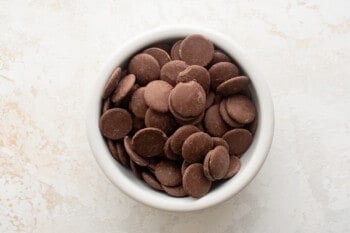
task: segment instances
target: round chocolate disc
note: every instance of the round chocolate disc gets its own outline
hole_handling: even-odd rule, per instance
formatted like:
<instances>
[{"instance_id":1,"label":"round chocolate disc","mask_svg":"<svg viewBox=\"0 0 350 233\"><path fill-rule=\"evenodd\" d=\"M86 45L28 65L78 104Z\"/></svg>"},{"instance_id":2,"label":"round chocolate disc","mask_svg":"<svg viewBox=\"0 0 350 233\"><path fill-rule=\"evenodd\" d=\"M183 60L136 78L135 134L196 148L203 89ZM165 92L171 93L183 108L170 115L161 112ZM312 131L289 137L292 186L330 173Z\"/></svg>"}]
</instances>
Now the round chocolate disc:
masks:
<instances>
[{"instance_id":1,"label":"round chocolate disc","mask_svg":"<svg viewBox=\"0 0 350 233\"><path fill-rule=\"evenodd\" d=\"M232 119L228 114L226 108L226 99L223 99L220 104L219 107L219 109L220 115L225 122L226 123L230 126L234 128L242 127L244 125L242 124L241 124Z\"/></svg>"},{"instance_id":2,"label":"round chocolate disc","mask_svg":"<svg viewBox=\"0 0 350 233\"><path fill-rule=\"evenodd\" d=\"M219 112L219 105L217 104L212 106L206 111L206 114L204 119L205 127L209 133L213 136L220 137L226 132L230 129L228 127L226 124L223 120Z\"/></svg>"},{"instance_id":3,"label":"round chocolate disc","mask_svg":"<svg viewBox=\"0 0 350 233\"><path fill-rule=\"evenodd\" d=\"M245 96L241 95L235 95L229 97L226 102L226 109L230 117L231 117L236 121L239 123L245 124L250 123L255 119L256 114L256 110L254 105L250 99Z\"/></svg>"},{"instance_id":4,"label":"round chocolate disc","mask_svg":"<svg viewBox=\"0 0 350 233\"><path fill-rule=\"evenodd\" d=\"M148 106L152 109L156 111L166 113L169 109L169 100L168 102L170 92L173 88L170 84L162 80L156 80L147 84L146 88L145 86L144 98Z\"/></svg>"},{"instance_id":5,"label":"round chocolate disc","mask_svg":"<svg viewBox=\"0 0 350 233\"><path fill-rule=\"evenodd\" d=\"M196 163L192 164L185 170L182 181L183 183L183 187L186 193L193 197L198 198L202 197L203 196L207 193L208 193L211 187L212 182L206 178L204 174L203 167L203 165L199 163Z\"/></svg>"},{"instance_id":6,"label":"round chocolate disc","mask_svg":"<svg viewBox=\"0 0 350 233\"><path fill-rule=\"evenodd\" d=\"M144 167L148 166L148 162L147 160L143 158L135 152L133 147L131 143L131 139L127 136L125 137L124 138L124 147L130 158L134 162L139 165L139 166Z\"/></svg>"},{"instance_id":7,"label":"round chocolate disc","mask_svg":"<svg viewBox=\"0 0 350 233\"><path fill-rule=\"evenodd\" d=\"M187 196L186 192L184 190L182 185L177 186L173 187L169 187L169 186L162 185L163 190L168 194L175 197L182 197Z\"/></svg>"},{"instance_id":8,"label":"round chocolate disc","mask_svg":"<svg viewBox=\"0 0 350 233\"><path fill-rule=\"evenodd\" d=\"M177 40L179 41L175 42L171 49L171 58L174 60L180 60L180 56L179 51L180 46L183 40Z\"/></svg>"},{"instance_id":9,"label":"round chocolate disc","mask_svg":"<svg viewBox=\"0 0 350 233\"><path fill-rule=\"evenodd\" d=\"M141 177L142 175L143 180L151 187L155 189L160 191L164 189L161 186L161 185L153 175L148 172L142 172Z\"/></svg>"},{"instance_id":10,"label":"round chocolate disc","mask_svg":"<svg viewBox=\"0 0 350 233\"><path fill-rule=\"evenodd\" d=\"M152 56L157 60L160 67L161 67L168 62L172 61L168 53L164 50L159 48L154 47L144 50L143 52Z\"/></svg>"},{"instance_id":11,"label":"round chocolate disc","mask_svg":"<svg viewBox=\"0 0 350 233\"><path fill-rule=\"evenodd\" d=\"M161 130L166 134L168 135L174 131L177 124L171 114L167 113L163 113L157 112L149 108L146 113L145 118L145 123L146 127L152 127L157 128Z\"/></svg>"},{"instance_id":12,"label":"round chocolate disc","mask_svg":"<svg viewBox=\"0 0 350 233\"><path fill-rule=\"evenodd\" d=\"M229 146L227 142L223 139L219 137L212 137L213 143L213 147L219 146L223 146L228 150L229 150Z\"/></svg>"},{"instance_id":13,"label":"round chocolate disc","mask_svg":"<svg viewBox=\"0 0 350 233\"><path fill-rule=\"evenodd\" d=\"M229 79L219 85L216 90L218 94L220 94L224 96L227 96L239 93L241 91L247 88L250 82L248 77L244 76L237 76Z\"/></svg>"},{"instance_id":14,"label":"round chocolate disc","mask_svg":"<svg viewBox=\"0 0 350 233\"><path fill-rule=\"evenodd\" d=\"M152 56L148 54L144 53L140 53L142 54L138 54L132 58L129 64L128 68L130 73L135 75L138 83L142 86L146 85L149 82L158 79L158 78L160 74L160 67L157 60Z\"/></svg>"},{"instance_id":15,"label":"round chocolate disc","mask_svg":"<svg viewBox=\"0 0 350 233\"><path fill-rule=\"evenodd\" d=\"M202 162L207 153L211 150L213 146L213 142L211 137L206 133L202 132L196 132L189 136L184 142L182 148L182 155L184 160L190 163L201 162Z\"/></svg>"},{"instance_id":16,"label":"round chocolate disc","mask_svg":"<svg viewBox=\"0 0 350 233\"><path fill-rule=\"evenodd\" d=\"M212 66L209 70L210 75L211 79L211 85L212 89L216 90L216 89L219 85L232 77L238 76L239 72L239 70L235 64L228 62L219 62Z\"/></svg>"},{"instance_id":17,"label":"round chocolate disc","mask_svg":"<svg viewBox=\"0 0 350 233\"><path fill-rule=\"evenodd\" d=\"M181 125L196 125L202 121L204 117L205 113L203 110L202 115L201 113L198 117L190 118L185 120L181 117L179 117L172 112L175 117L176 122Z\"/></svg>"},{"instance_id":18,"label":"round chocolate disc","mask_svg":"<svg viewBox=\"0 0 350 233\"><path fill-rule=\"evenodd\" d=\"M131 131L132 127L132 120L131 116L126 110L119 108L108 109L105 113L104 112L100 119L99 126L102 134L106 137L113 140L117 140L122 138L128 134Z\"/></svg>"},{"instance_id":19,"label":"round chocolate disc","mask_svg":"<svg viewBox=\"0 0 350 233\"><path fill-rule=\"evenodd\" d=\"M182 82L195 81L199 83L207 93L209 92L210 84L210 76L208 71L204 67L197 65L190 65L192 66L188 66L186 69L179 73L176 81L178 82L176 83Z\"/></svg>"},{"instance_id":20,"label":"round chocolate disc","mask_svg":"<svg viewBox=\"0 0 350 233\"><path fill-rule=\"evenodd\" d=\"M192 134L200 131L198 128L192 125L184 125L176 130L171 137L172 137L170 144L171 150L175 153L181 155L182 147L185 140Z\"/></svg>"},{"instance_id":21,"label":"round chocolate disc","mask_svg":"<svg viewBox=\"0 0 350 233\"><path fill-rule=\"evenodd\" d=\"M236 129L231 130L224 134L223 139L228 143L229 147L229 152L230 156L239 156L241 155L248 149L252 142L252 135L249 131L245 129L238 128Z\"/></svg>"},{"instance_id":22,"label":"round chocolate disc","mask_svg":"<svg viewBox=\"0 0 350 233\"><path fill-rule=\"evenodd\" d=\"M115 91L112 96L112 101L115 105L119 105L122 100L127 96L129 95L133 88L135 83L135 75L131 74L130 74L121 79L121 80L115 90Z\"/></svg>"},{"instance_id":23,"label":"round chocolate disc","mask_svg":"<svg viewBox=\"0 0 350 233\"><path fill-rule=\"evenodd\" d=\"M185 62L178 60L174 60L167 63L161 68L160 73L160 79L165 81L169 83L170 85L175 86L176 84L177 77L179 73L187 68L188 66Z\"/></svg>"},{"instance_id":24,"label":"round chocolate disc","mask_svg":"<svg viewBox=\"0 0 350 233\"><path fill-rule=\"evenodd\" d=\"M210 65L211 66L217 63L222 62L231 62L231 58L227 55L221 51L219 50L215 50L213 55L213 59L211 60Z\"/></svg>"},{"instance_id":25,"label":"round chocolate disc","mask_svg":"<svg viewBox=\"0 0 350 233\"><path fill-rule=\"evenodd\" d=\"M212 60L214 52L214 48L213 43L201 35L188 35L182 42L179 49L181 60L185 61L187 64L191 65L195 65L206 66Z\"/></svg>"},{"instance_id":26,"label":"round chocolate disc","mask_svg":"<svg viewBox=\"0 0 350 233\"><path fill-rule=\"evenodd\" d=\"M133 94L129 103L129 108L135 116L142 119L145 118L146 110L147 112L148 107L145 101L144 97L145 87L140 87L142 88L138 88Z\"/></svg>"},{"instance_id":27,"label":"round chocolate disc","mask_svg":"<svg viewBox=\"0 0 350 233\"><path fill-rule=\"evenodd\" d=\"M104 88L102 98L104 99L111 95L113 91L114 91L118 84L121 77L121 69L122 68L119 67L115 68L110 76L107 81Z\"/></svg>"},{"instance_id":28,"label":"round chocolate disc","mask_svg":"<svg viewBox=\"0 0 350 233\"><path fill-rule=\"evenodd\" d=\"M175 154L172 150L170 146L170 142L172 138L173 137L169 137L164 146L164 153L167 158L171 160L180 160L181 158L181 156L177 154Z\"/></svg>"},{"instance_id":29,"label":"round chocolate disc","mask_svg":"<svg viewBox=\"0 0 350 233\"><path fill-rule=\"evenodd\" d=\"M132 142L135 152L141 156L146 157L153 157L158 155L162 153L164 145L167 139L167 137L164 132L156 128L153 128L149 127L139 130L133 137Z\"/></svg>"},{"instance_id":30,"label":"round chocolate disc","mask_svg":"<svg viewBox=\"0 0 350 233\"><path fill-rule=\"evenodd\" d=\"M211 181L215 181L215 180L212 176L210 172L209 162L210 162L211 153L208 153L205 157L203 163L203 171L206 178Z\"/></svg>"},{"instance_id":31,"label":"round chocolate disc","mask_svg":"<svg viewBox=\"0 0 350 233\"><path fill-rule=\"evenodd\" d=\"M194 117L200 115L204 111L206 102L206 95L204 90L201 85L194 81L192 81L185 83L178 83L175 88L173 88L169 97L169 103L176 112L183 117L187 118L188 117Z\"/></svg>"},{"instance_id":32,"label":"round chocolate disc","mask_svg":"<svg viewBox=\"0 0 350 233\"><path fill-rule=\"evenodd\" d=\"M232 177L237 174L240 169L241 165L239 158L235 156L230 156L230 161L228 171L225 176L224 179L227 179Z\"/></svg>"},{"instance_id":33,"label":"round chocolate disc","mask_svg":"<svg viewBox=\"0 0 350 233\"><path fill-rule=\"evenodd\" d=\"M156 167L155 170L155 175L158 180L162 185L169 186L177 186L182 183L181 182L182 178L181 172L181 168L176 162L172 161L162 160L164 161L159 162Z\"/></svg>"},{"instance_id":34,"label":"round chocolate disc","mask_svg":"<svg viewBox=\"0 0 350 233\"><path fill-rule=\"evenodd\" d=\"M209 156L209 171L211 176L216 180L222 179L227 173L229 167L230 159L228 151L225 147L221 146L217 146L206 155Z\"/></svg>"}]
</instances>

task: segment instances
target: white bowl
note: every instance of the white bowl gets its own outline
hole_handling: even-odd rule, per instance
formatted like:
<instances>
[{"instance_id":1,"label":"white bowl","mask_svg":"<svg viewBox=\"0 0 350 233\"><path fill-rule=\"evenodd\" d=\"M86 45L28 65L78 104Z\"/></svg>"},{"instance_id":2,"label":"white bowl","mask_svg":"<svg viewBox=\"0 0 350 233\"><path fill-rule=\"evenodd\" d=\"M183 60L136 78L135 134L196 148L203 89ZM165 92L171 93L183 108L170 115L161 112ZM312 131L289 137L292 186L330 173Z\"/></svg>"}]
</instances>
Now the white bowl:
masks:
<instances>
[{"instance_id":1,"label":"white bowl","mask_svg":"<svg viewBox=\"0 0 350 233\"><path fill-rule=\"evenodd\" d=\"M96 83L91 90L86 123L88 137L90 145L96 160L106 175L119 189L132 198L149 206L164 210L175 211L190 211L202 209L210 207L227 200L244 188L255 176L260 169L266 158L269 151L273 136L274 124L274 113L272 100L268 88L261 75L252 64L248 61L246 53L236 44L234 40L214 31L198 27L182 26L174 26L170 27L157 29L143 34L131 40L127 43L119 47L109 60L99 76ZM154 190L149 187L143 182L135 177L130 170L125 168L113 159L99 130L99 122L101 103L102 90L108 77L114 68L123 64L134 54L140 50L156 42L184 37L190 34L201 34L205 36L226 53L231 56L240 67L243 72L249 77L253 86L252 91L258 114L258 126L251 146L241 159L241 168L237 175L226 181L201 198L197 199L189 197L179 198L172 197Z\"/></svg>"}]
</instances>

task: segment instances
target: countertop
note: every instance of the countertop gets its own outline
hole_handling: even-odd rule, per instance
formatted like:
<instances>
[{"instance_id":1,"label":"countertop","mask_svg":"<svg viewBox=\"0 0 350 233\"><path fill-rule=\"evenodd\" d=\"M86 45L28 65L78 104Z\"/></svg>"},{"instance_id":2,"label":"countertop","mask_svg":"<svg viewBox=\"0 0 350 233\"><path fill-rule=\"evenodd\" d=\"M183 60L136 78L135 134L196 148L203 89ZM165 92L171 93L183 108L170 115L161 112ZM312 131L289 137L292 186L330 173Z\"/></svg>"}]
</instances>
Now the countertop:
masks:
<instances>
[{"instance_id":1,"label":"countertop","mask_svg":"<svg viewBox=\"0 0 350 233\"><path fill-rule=\"evenodd\" d=\"M350 1L279 1L275 0L261 1L100 1L42 0L14 1L6 0L0 2L0 232L48 232L52 233L71 232L95 233L99 232L201 232L236 232L285 232L350 232L350 12ZM268 158L259 174L243 191L227 202L206 210L189 213L176 213L166 212L147 207L132 200L112 185L95 162L87 141L85 130L85 112L89 87L94 83L106 60L119 46L140 33L155 28L179 23L204 26L220 31L235 39L243 48L252 61L263 73L273 96L276 120L274 140Z\"/></svg>"}]
</instances>

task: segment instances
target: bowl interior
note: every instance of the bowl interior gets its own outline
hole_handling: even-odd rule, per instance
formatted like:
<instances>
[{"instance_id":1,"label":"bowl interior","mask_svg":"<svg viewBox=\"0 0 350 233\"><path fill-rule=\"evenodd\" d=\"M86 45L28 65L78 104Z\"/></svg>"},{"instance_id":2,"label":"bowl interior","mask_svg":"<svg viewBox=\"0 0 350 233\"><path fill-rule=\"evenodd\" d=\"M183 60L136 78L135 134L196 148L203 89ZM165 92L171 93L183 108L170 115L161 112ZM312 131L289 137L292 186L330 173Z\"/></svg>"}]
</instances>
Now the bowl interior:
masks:
<instances>
[{"instance_id":1,"label":"bowl interior","mask_svg":"<svg viewBox=\"0 0 350 233\"><path fill-rule=\"evenodd\" d=\"M125 193L134 199L150 206L165 210L180 211L186 211L202 209L226 200L238 192L248 184L254 177L262 165L270 148L273 132L273 108L271 98L269 92L260 75L250 64L239 48L235 43L219 33L206 29L187 27L172 27L174 28L158 29L142 35L130 41L118 50L111 58L91 91L91 98L89 104L87 123L88 135L89 141L94 154L97 161L108 178ZM160 192L154 190L142 181L135 177L131 170L125 168L112 158L105 142L101 135L98 127L101 105L101 97L103 88L106 81L110 74L116 66L123 66L136 53L146 47L159 42L174 40L181 38L193 33L198 33L205 36L210 40L219 48L232 57L234 61L240 68L242 72L250 78L252 83L250 87L253 100L257 109L258 117L258 126L251 146L241 158L241 170L232 178L222 182L203 197L199 199L189 197L179 198L172 197Z\"/></svg>"}]
</instances>

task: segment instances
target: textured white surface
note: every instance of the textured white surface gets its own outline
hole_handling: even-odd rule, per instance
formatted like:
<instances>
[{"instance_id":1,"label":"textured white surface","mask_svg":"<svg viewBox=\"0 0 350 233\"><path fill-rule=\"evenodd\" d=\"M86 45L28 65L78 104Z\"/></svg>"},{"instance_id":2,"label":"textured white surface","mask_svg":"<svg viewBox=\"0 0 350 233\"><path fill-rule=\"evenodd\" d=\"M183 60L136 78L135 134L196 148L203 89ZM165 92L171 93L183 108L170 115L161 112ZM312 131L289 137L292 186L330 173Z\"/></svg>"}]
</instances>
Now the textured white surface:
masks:
<instances>
[{"instance_id":1,"label":"textured white surface","mask_svg":"<svg viewBox=\"0 0 350 233\"><path fill-rule=\"evenodd\" d=\"M350 232L350 203L350 68L350 1L344 1L207 1L58 1L33 0L29 1L0 1L0 232L212 232ZM105 60L118 46L129 38L145 30L176 23L195 24L209 27L225 33L237 40L264 74L270 86L275 105L276 122L275 137L270 154L262 170L250 185L230 201L207 210L185 214L164 212L143 206L126 197L107 180L97 165L90 151L85 134L84 115L88 87L93 83Z\"/></svg>"}]
</instances>

